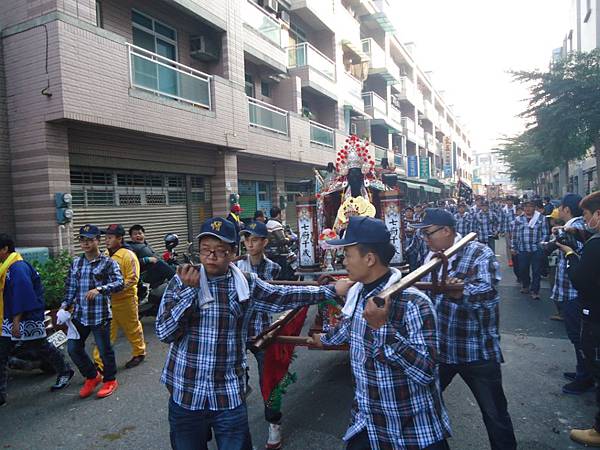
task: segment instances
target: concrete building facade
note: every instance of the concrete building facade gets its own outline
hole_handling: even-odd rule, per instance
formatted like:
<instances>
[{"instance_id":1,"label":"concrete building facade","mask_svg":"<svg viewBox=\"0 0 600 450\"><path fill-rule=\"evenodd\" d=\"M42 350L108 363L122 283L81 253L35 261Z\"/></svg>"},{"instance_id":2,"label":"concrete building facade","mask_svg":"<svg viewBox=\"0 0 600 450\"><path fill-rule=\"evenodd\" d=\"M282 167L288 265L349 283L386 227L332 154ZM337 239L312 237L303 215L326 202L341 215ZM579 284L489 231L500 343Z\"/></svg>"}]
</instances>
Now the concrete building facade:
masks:
<instances>
[{"instance_id":1,"label":"concrete building facade","mask_svg":"<svg viewBox=\"0 0 600 450\"><path fill-rule=\"evenodd\" d=\"M294 201L303 181L335 159L335 150L351 132L369 139L378 162L385 158L401 176L408 176L407 159L416 156L429 162L421 178L470 179L472 159L468 135L412 56L409 45L401 44L395 35L387 0L330 0L324 1L226 0L18 0L0 3L0 191L8 212L0 218L0 228L15 233L19 245L57 248L72 243L73 230L84 223L143 223L158 239L167 232L177 232L189 240L203 218L227 212L232 194L238 194L246 215L276 205L285 206L290 220L294 215ZM72 193L75 218L65 231L56 224L54 194ZM451 148L444 162L443 141Z\"/></svg>"}]
</instances>

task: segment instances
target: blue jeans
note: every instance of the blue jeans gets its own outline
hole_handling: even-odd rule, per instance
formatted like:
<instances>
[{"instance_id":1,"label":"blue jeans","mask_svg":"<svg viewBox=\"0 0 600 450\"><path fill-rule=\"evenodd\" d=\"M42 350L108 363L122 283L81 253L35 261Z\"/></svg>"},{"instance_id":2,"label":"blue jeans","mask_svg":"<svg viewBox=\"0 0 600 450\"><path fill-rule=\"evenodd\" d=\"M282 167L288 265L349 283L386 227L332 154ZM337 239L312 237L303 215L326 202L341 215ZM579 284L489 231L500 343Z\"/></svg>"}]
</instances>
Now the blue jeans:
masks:
<instances>
[{"instance_id":1,"label":"blue jeans","mask_svg":"<svg viewBox=\"0 0 600 450\"><path fill-rule=\"evenodd\" d=\"M72 321L80 335L80 339L75 340L73 339L68 340L68 353L82 375L87 379L94 379L97 375L97 370L95 364L85 350L85 343L90 333L93 334L96 345L98 347L104 368L103 373L104 381L111 381L115 380L116 374L116 361L114 351L110 341L110 333L111 319L107 320L96 326L86 326L73 319Z\"/></svg>"},{"instance_id":2,"label":"blue jeans","mask_svg":"<svg viewBox=\"0 0 600 450\"><path fill-rule=\"evenodd\" d=\"M518 252L518 264L521 275L520 278L523 288L528 289L534 294L539 294L540 286L542 262L545 256L543 251L539 250L534 252Z\"/></svg>"},{"instance_id":3,"label":"blue jeans","mask_svg":"<svg viewBox=\"0 0 600 450\"><path fill-rule=\"evenodd\" d=\"M591 375L586 368L581 343L581 308L579 299L563 301L562 304L562 313L568 337L574 346L576 355L576 379L590 379Z\"/></svg>"},{"instance_id":4,"label":"blue jeans","mask_svg":"<svg viewBox=\"0 0 600 450\"><path fill-rule=\"evenodd\" d=\"M207 450L207 444L211 437L211 428L214 433L219 450L252 450L251 437L248 422L247 408L245 403L233 409L220 411L200 410L195 411L186 409L178 405L170 397L168 417L170 428L170 439L173 450Z\"/></svg>"}]
</instances>

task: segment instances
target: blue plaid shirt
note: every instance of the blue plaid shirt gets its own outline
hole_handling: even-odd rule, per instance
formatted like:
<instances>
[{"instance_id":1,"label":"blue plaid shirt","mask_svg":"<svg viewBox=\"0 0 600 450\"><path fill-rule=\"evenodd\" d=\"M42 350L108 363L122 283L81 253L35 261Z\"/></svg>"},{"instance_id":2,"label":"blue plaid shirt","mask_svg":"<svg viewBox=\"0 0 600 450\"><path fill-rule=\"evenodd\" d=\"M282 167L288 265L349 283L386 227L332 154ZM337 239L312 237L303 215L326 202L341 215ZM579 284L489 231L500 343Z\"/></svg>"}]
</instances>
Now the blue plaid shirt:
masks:
<instances>
[{"instance_id":1,"label":"blue plaid shirt","mask_svg":"<svg viewBox=\"0 0 600 450\"><path fill-rule=\"evenodd\" d=\"M351 415L351 423L344 437L346 441L366 428L372 449L422 449L450 436L449 419L441 398L436 360L437 346L436 317L434 308L427 296L414 288L407 289L393 297L387 324L378 330L370 329L362 315L367 299L381 291L387 282L382 280L372 291L361 291L353 316L342 320L339 325L321 338L323 345L336 345L349 342L350 360L355 383L355 394Z\"/></svg>"},{"instance_id":2,"label":"blue plaid shirt","mask_svg":"<svg viewBox=\"0 0 600 450\"><path fill-rule=\"evenodd\" d=\"M500 280L499 265L492 250L486 245L476 242L469 242L457 255L450 265L448 273L449 277L462 279L465 285L463 297L458 300L439 294L433 297L437 312L439 339L439 350L438 361L445 364L460 364L484 360L504 362L500 347L499 320L499 295L496 287ZM430 274L424 280L431 280Z\"/></svg>"},{"instance_id":3,"label":"blue plaid shirt","mask_svg":"<svg viewBox=\"0 0 600 450\"><path fill-rule=\"evenodd\" d=\"M243 270L250 268L250 273L255 273L261 280L266 281L276 280L281 271L281 266L264 256L258 266L251 265L249 257L244 261L239 261L235 264ZM252 309L248 331L248 340L258 335L271 324L272 320L271 315L268 313L257 311L253 308Z\"/></svg>"},{"instance_id":4,"label":"blue plaid shirt","mask_svg":"<svg viewBox=\"0 0 600 450\"><path fill-rule=\"evenodd\" d=\"M513 228L514 222L516 218L516 207L513 206L512 208L506 208L506 207L502 209L501 220L501 224L500 231L504 233L511 233Z\"/></svg>"},{"instance_id":5,"label":"blue plaid shirt","mask_svg":"<svg viewBox=\"0 0 600 450\"><path fill-rule=\"evenodd\" d=\"M63 309L74 305L72 318L87 326L96 326L112 318L110 299L110 294L122 290L124 286L124 281L117 263L108 256L100 255L92 261L88 261L84 254L75 258L70 268L66 281L66 290L65 299L62 304ZM86 300L86 292L102 286L103 292L92 300Z\"/></svg>"},{"instance_id":6,"label":"blue plaid shirt","mask_svg":"<svg viewBox=\"0 0 600 450\"><path fill-rule=\"evenodd\" d=\"M462 215L458 212L454 216L456 223L455 228L456 232L464 236L471 232L473 228L472 218L470 213L466 212Z\"/></svg>"},{"instance_id":7,"label":"blue plaid shirt","mask_svg":"<svg viewBox=\"0 0 600 450\"><path fill-rule=\"evenodd\" d=\"M487 243L490 236L496 235L499 231L500 221L499 216L491 209L486 212L482 210L475 214L473 220L473 230L477 233L479 242Z\"/></svg>"},{"instance_id":8,"label":"blue plaid shirt","mask_svg":"<svg viewBox=\"0 0 600 450\"><path fill-rule=\"evenodd\" d=\"M412 235L405 235L405 244L404 251L407 257L412 255L416 258L416 262L420 265L425 257L429 251L429 249L425 241L418 230L415 230Z\"/></svg>"},{"instance_id":9,"label":"blue plaid shirt","mask_svg":"<svg viewBox=\"0 0 600 450\"><path fill-rule=\"evenodd\" d=\"M539 243L547 240L549 233L547 221L545 215L540 215L533 227L528 226L530 219L523 214L515 219L511 236L511 249L512 249L518 252L535 252L541 249Z\"/></svg>"},{"instance_id":10,"label":"blue plaid shirt","mask_svg":"<svg viewBox=\"0 0 600 450\"><path fill-rule=\"evenodd\" d=\"M578 296L578 292L572 285L567 273L567 260L562 250L559 254L559 259L557 267L556 267L555 280L552 290L551 299L558 301L570 301L575 300ZM565 226L582 230L586 229L585 220L581 217L576 217L565 224ZM577 246L573 249L576 253L580 254L583 247L583 243L577 240Z\"/></svg>"},{"instance_id":11,"label":"blue plaid shirt","mask_svg":"<svg viewBox=\"0 0 600 450\"><path fill-rule=\"evenodd\" d=\"M163 342L171 343L160 381L166 385L175 403L188 410L226 410L238 407L245 399L246 345L249 321L252 309L263 312L279 312L335 298L335 289L327 286L319 287L273 286L263 281L254 274L249 274L250 300L239 302L231 270L226 275L208 280L208 286L214 301L200 306L200 289L183 285L178 276L173 277L162 299L155 326L158 338Z\"/></svg>"}]
</instances>

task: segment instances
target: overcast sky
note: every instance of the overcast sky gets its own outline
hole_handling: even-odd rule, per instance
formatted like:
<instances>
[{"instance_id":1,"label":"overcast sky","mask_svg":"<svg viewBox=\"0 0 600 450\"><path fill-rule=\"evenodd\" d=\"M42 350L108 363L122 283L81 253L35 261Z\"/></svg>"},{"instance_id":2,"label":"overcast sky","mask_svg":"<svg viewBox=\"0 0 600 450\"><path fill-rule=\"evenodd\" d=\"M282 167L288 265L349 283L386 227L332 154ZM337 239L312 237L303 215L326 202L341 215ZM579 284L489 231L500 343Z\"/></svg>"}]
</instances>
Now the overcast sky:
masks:
<instances>
[{"instance_id":1,"label":"overcast sky","mask_svg":"<svg viewBox=\"0 0 600 450\"><path fill-rule=\"evenodd\" d=\"M570 0L390 0L395 13L397 30L403 42L415 41L417 59L425 71L433 70L433 82L437 89L445 92L444 97L455 113L460 116L460 121L470 133L474 152L490 150L501 135L512 135L521 131L525 123L515 116L524 109L525 104L521 100L528 96L525 87L512 82L507 69L522 69L547 68L553 49L561 46L564 37L569 29Z\"/></svg>"}]
</instances>

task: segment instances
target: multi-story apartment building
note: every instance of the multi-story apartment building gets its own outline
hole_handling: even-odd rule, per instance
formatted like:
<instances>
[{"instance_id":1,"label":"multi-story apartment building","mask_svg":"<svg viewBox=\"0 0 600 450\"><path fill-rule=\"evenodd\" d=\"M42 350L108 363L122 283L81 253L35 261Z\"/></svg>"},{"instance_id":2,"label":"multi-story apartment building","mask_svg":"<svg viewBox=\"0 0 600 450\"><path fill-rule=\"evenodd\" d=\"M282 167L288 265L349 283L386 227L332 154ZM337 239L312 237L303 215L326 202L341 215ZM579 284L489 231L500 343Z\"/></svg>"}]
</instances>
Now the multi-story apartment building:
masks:
<instances>
[{"instance_id":1,"label":"multi-story apartment building","mask_svg":"<svg viewBox=\"0 0 600 450\"><path fill-rule=\"evenodd\" d=\"M156 238L169 231L190 239L204 217L227 212L231 195L238 194L247 215L275 204L287 205L288 220L293 223L295 195L303 190L300 181L312 178L315 170L335 160L335 150L351 132L371 139L375 155L408 178L407 159L416 156L427 162L420 176L425 179L462 177L470 180L471 155L469 137L409 52L396 36L386 0L46 0L0 2L0 192L5 208L0 227L15 233L20 245L58 248L73 231L60 229L55 220L55 193L72 193L75 229L84 223L143 223ZM441 144L447 142L445 161Z\"/></svg>"},{"instance_id":2,"label":"multi-story apartment building","mask_svg":"<svg viewBox=\"0 0 600 450\"><path fill-rule=\"evenodd\" d=\"M553 50L552 55L553 62L565 57L570 52L576 51L587 52L600 47L600 0L571 0L570 17L571 27L564 37L562 46ZM562 167L558 167L551 171L539 175L538 185L542 194L558 197L563 195L567 192L574 192L584 196L598 189L600 185L596 173L596 163L593 147L588 152L587 157L580 160L572 161Z\"/></svg>"},{"instance_id":3,"label":"multi-story apartment building","mask_svg":"<svg viewBox=\"0 0 600 450\"><path fill-rule=\"evenodd\" d=\"M503 161L499 158L497 154L493 152L474 152L473 182L472 186L475 193L481 195L487 194L487 186L499 186L504 194L511 194L517 192L508 173L508 169Z\"/></svg>"}]
</instances>

